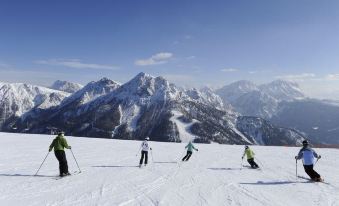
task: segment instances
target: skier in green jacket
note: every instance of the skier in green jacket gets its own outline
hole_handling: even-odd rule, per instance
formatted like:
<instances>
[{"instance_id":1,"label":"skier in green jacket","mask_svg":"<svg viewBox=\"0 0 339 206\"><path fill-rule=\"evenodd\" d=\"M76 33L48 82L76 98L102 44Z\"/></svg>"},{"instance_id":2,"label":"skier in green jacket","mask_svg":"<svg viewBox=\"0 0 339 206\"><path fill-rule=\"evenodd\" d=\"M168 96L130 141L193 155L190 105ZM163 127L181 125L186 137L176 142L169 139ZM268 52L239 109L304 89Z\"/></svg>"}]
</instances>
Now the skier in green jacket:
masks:
<instances>
[{"instance_id":1,"label":"skier in green jacket","mask_svg":"<svg viewBox=\"0 0 339 206\"><path fill-rule=\"evenodd\" d=\"M49 152L51 152L54 147L54 152L56 157L59 162L59 165L60 177L62 177L70 174L68 170L68 166L66 156L64 149L64 148L71 149L71 146L68 145L66 140L64 137L64 132L60 131L59 133L58 131L58 136L54 139L49 148Z\"/></svg>"},{"instance_id":2,"label":"skier in green jacket","mask_svg":"<svg viewBox=\"0 0 339 206\"><path fill-rule=\"evenodd\" d=\"M244 155L243 153L242 160L246 154L247 158L248 163L252 166L250 167L254 169L258 168L259 168L259 167L255 161L254 162L254 157L255 153L249 148L250 147L246 145L245 148Z\"/></svg>"},{"instance_id":3,"label":"skier in green jacket","mask_svg":"<svg viewBox=\"0 0 339 206\"><path fill-rule=\"evenodd\" d=\"M185 148L187 148L187 154L183 157L182 161L188 161L190 158L193 152L193 149L197 151L199 150L195 148L191 140Z\"/></svg>"}]
</instances>

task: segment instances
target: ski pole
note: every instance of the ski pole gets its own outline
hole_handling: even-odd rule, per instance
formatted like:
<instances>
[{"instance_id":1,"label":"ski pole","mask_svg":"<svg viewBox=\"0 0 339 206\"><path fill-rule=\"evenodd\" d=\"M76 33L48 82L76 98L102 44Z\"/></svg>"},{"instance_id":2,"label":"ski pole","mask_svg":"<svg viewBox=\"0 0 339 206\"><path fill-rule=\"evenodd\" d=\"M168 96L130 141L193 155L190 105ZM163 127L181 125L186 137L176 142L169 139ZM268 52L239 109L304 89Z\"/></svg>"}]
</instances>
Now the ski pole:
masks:
<instances>
[{"instance_id":1,"label":"ski pole","mask_svg":"<svg viewBox=\"0 0 339 206\"><path fill-rule=\"evenodd\" d=\"M254 158L260 163L262 170L264 166L262 162L256 157Z\"/></svg>"},{"instance_id":2,"label":"ski pole","mask_svg":"<svg viewBox=\"0 0 339 206\"><path fill-rule=\"evenodd\" d=\"M43 164L48 156L50 152L49 151L41 164L39 168L35 174L34 176L36 176L41 168Z\"/></svg>"},{"instance_id":3,"label":"ski pole","mask_svg":"<svg viewBox=\"0 0 339 206\"><path fill-rule=\"evenodd\" d=\"M81 173L81 170L75 157L72 151L72 149L70 149L70 150L72 154L72 156L73 156L79 170L79 173Z\"/></svg>"},{"instance_id":4,"label":"ski pole","mask_svg":"<svg viewBox=\"0 0 339 206\"><path fill-rule=\"evenodd\" d=\"M244 168L243 167L243 158L242 156L241 167L240 169Z\"/></svg>"},{"instance_id":5,"label":"ski pole","mask_svg":"<svg viewBox=\"0 0 339 206\"><path fill-rule=\"evenodd\" d=\"M316 162L314 164L314 168L315 166L320 158L317 158Z\"/></svg>"},{"instance_id":6,"label":"ski pole","mask_svg":"<svg viewBox=\"0 0 339 206\"><path fill-rule=\"evenodd\" d=\"M296 161L296 180L298 178L297 171L297 158Z\"/></svg>"},{"instance_id":7,"label":"ski pole","mask_svg":"<svg viewBox=\"0 0 339 206\"><path fill-rule=\"evenodd\" d=\"M141 150L141 146L138 151L135 156L139 156L137 155L139 154Z\"/></svg>"}]
</instances>

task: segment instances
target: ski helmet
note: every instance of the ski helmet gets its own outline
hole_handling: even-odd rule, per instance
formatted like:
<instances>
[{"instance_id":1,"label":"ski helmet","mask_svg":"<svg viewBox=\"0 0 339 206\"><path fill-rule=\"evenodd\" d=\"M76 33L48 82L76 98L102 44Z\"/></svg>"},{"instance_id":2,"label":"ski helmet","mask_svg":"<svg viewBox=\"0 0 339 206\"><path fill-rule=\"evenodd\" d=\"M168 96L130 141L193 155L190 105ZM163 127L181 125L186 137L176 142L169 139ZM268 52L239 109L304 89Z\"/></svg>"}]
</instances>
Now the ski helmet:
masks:
<instances>
[{"instance_id":1,"label":"ski helmet","mask_svg":"<svg viewBox=\"0 0 339 206\"><path fill-rule=\"evenodd\" d=\"M307 146L309 144L308 140L305 140L302 142L303 146Z\"/></svg>"},{"instance_id":2,"label":"ski helmet","mask_svg":"<svg viewBox=\"0 0 339 206\"><path fill-rule=\"evenodd\" d=\"M245 145L245 149L248 149L250 147L247 145Z\"/></svg>"},{"instance_id":3,"label":"ski helmet","mask_svg":"<svg viewBox=\"0 0 339 206\"><path fill-rule=\"evenodd\" d=\"M60 130L59 130L57 134L59 135L63 135L64 133L64 131Z\"/></svg>"},{"instance_id":4,"label":"ski helmet","mask_svg":"<svg viewBox=\"0 0 339 206\"><path fill-rule=\"evenodd\" d=\"M151 138L147 137L146 136L145 140L149 140Z\"/></svg>"}]
</instances>

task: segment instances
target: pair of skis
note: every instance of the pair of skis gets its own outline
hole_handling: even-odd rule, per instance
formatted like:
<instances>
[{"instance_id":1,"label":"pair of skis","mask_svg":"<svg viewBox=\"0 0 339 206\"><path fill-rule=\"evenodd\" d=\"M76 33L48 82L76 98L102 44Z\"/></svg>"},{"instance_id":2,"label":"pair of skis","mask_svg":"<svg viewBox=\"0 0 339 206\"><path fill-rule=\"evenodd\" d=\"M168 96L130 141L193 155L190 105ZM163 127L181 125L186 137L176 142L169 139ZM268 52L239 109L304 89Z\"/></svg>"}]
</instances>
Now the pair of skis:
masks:
<instances>
[{"instance_id":1,"label":"pair of skis","mask_svg":"<svg viewBox=\"0 0 339 206\"><path fill-rule=\"evenodd\" d=\"M60 176L55 177L54 179L57 180L63 179L69 177L80 174L82 172L80 171L74 171L76 172L72 172L70 175Z\"/></svg>"}]
</instances>

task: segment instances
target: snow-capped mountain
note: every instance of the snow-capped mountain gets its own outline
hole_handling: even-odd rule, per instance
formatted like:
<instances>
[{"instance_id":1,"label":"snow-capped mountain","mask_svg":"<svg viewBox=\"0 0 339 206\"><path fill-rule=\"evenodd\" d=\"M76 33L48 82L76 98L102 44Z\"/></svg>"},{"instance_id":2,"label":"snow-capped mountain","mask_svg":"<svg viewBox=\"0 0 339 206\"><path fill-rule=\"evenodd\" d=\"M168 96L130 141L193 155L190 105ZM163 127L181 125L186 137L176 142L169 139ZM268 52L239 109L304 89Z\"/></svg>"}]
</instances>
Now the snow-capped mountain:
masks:
<instances>
[{"instance_id":1,"label":"snow-capped mountain","mask_svg":"<svg viewBox=\"0 0 339 206\"><path fill-rule=\"evenodd\" d=\"M292 128L301 133L315 143L330 144L339 144L339 128L338 120L339 112L339 105L336 101L328 100L319 100L307 98L296 83L288 81L277 80L270 83L256 86L255 84L247 81L239 81L224 87L216 91L222 98L225 102L229 102L238 113L242 116L254 116L263 118L275 124L285 128ZM244 133L245 131L242 126L238 129ZM276 129L274 133L278 134L279 133ZM252 126L253 128L253 121L251 121Z\"/></svg>"},{"instance_id":2,"label":"snow-capped mountain","mask_svg":"<svg viewBox=\"0 0 339 206\"><path fill-rule=\"evenodd\" d=\"M291 81L281 80L277 80L266 84L260 85L259 87L262 92L267 94L279 101L289 101L297 99L305 98L305 96L297 83Z\"/></svg>"},{"instance_id":3,"label":"snow-capped mountain","mask_svg":"<svg viewBox=\"0 0 339 206\"><path fill-rule=\"evenodd\" d=\"M232 108L232 106L226 102L223 102L223 101L218 95L213 92L213 90L207 87L205 87L201 89L200 90L195 88L189 89L184 91L186 95L187 95L192 99L198 101L199 101L204 104L208 104L217 108L217 109L224 110L222 109L231 110Z\"/></svg>"},{"instance_id":4,"label":"snow-capped mountain","mask_svg":"<svg viewBox=\"0 0 339 206\"><path fill-rule=\"evenodd\" d=\"M223 87L215 92L222 98L224 102L229 102L235 109L235 110L243 115L250 116L255 116L262 117L268 119L272 117L275 113L277 109L279 102L286 101L292 101L296 99L300 99L305 97L301 91L297 83L291 82L289 81L277 80L267 84L258 85L258 86L251 82L242 80Z\"/></svg>"},{"instance_id":5,"label":"snow-capped mountain","mask_svg":"<svg viewBox=\"0 0 339 206\"><path fill-rule=\"evenodd\" d=\"M58 80L54 82L50 88L56 90L62 91L70 93L73 93L79 90L83 87L81 84L74 83L66 81L64 81Z\"/></svg>"},{"instance_id":6,"label":"snow-capped mountain","mask_svg":"<svg viewBox=\"0 0 339 206\"><path fill-rule=\"evenodd\" d=\"M28 132L41 133L47 133L49 128L53 127L60 128L73 135L82 136L124 139L141 139L148 136L157 141L186 142L193 138L195 142L203 142L208 143L213 142L231 144L242 144L263 143L254 141L252 136L243 134L237 127L238 114L232 110L231 106L225 105L218 96L209 89L195 90L197 89L184 90L177 87L161 77L153 77L144 73L140 73L127 83L120 85L108 79L103 79L97 82L91 82L82 89L65 99L59 106L35 113L28 118L17 121L18 130L27 129L25 125L30 125ZM263 135L269 136L270 130L262 130Z\"/></svg>"},{"instance_id":7,"label":"snow-capped mountain","mask_svg":"<svg viewBox=\"0 0 339 206\"><path fill-rule=\"evenodd\" d=\"M26 84L20 83L2 83L0 89L0 115L2 119L2 123L10 119L16 118L22 116L27 112L34 108L41 109L47 109L59 105L63 99L67 97L69 93L58 91L43 87Z\"/></svg>"},{"instance_id":8,"label":"snow-capped mountain","mask_svg":"<svg viewBox=\"0 0 339 206\"><path fill-rule=\"evenodd\" d=\"M107 78L103 78L98 81L93 81L89 83L81 89L71 95L62 102L60 106L62 107L66 105L73 104L75 105L73 106L78 106L84 104L93 100L99 97L107 94L115 90L119 87L120 87L120 84L113 81Z\"/></svg>"},{"instance_id":9,"label":"snow-capped mountain","mask_svg":"<svg viewBox=\"0 0 339 206\"><path fill-rule=\"evenodd\" d=\"M256 85L252 82L245 80L240 80L242 81L238 81L225 86L217 90L216 93L226 102L233 104L237 102L238 98L240 98L242 95L257 91L259 91L259 89L257 85Z\"/></svg>"},{"instance_id":10,"label":"snow-capped mountain","mask_svg":"<svg viewBox=\"0 0 339 206\"><path fill-rule=\"evenodd\" d=\"M89 83L81 89L76 92L72 94L68 97L63 99L57 106L43 111L39 110L32 110L24 115L22 119L15 124L20 126L26 126L25 130L27 130L27 125L30 125L29 128L36 124L40 124L39 117L44 121L42 122L51 121L55 121L56 125L61 124L57 121L64 121L68 123L72 122L67 117L76 115L79 111L78 110L81 106L89 102L94 100L99 97L107 94L117 89L121 85L107 78L103 78L98 81L93 81ZM49 124L47 127L51 128Z\"/></svg>"}]
</instances>

